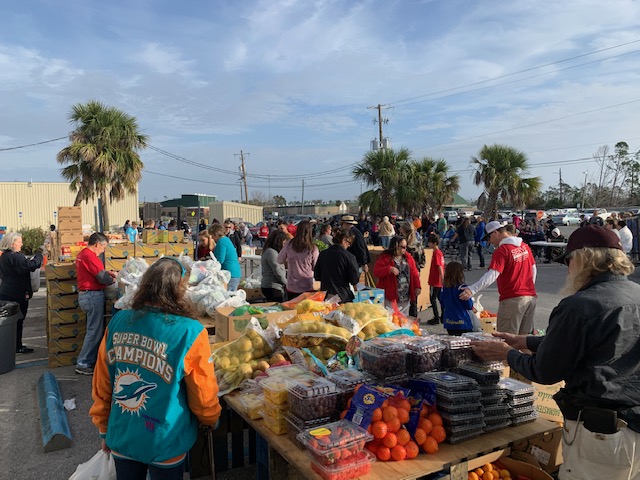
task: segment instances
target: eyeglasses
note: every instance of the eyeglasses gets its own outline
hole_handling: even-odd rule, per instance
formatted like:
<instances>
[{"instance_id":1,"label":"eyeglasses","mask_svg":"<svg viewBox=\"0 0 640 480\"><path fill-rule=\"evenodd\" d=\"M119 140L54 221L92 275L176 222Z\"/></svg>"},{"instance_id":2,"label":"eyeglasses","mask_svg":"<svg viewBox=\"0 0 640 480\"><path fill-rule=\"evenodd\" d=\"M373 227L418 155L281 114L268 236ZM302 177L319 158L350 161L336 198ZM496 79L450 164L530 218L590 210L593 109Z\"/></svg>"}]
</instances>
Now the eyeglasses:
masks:
<instances>
[{"instance_id":1,"label":"eyeglasses","mask_svg":"<svg viewBox=\"0 0 640 480\"><path fill-rule=\"evenodd\" d=\"M402 246L404 245L398 245L398 248L402 250L406 250L407 248L407 246L406 245Z\"/></svg>"}]
</instances>

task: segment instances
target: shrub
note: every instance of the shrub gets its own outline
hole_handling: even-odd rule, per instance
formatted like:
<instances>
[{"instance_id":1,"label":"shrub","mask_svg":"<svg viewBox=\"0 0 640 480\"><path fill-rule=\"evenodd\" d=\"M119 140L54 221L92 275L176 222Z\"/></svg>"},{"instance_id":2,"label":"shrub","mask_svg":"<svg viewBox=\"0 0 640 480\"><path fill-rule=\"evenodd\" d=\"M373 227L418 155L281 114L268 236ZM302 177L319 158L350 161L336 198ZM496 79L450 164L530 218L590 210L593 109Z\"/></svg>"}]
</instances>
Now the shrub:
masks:
<instances>
[{"instance_id":1,"label":"shrub","mask_svg":"<svg viewBox=\"0 0 640 480\"><path fill-rule=\"evenodd\" d=\"M33 255L44 243L46 237L46 233L42 228L38 227L39 228L23 228L18 231L22 236L23 241L22 252L26 255Z\"/></svg>"}]
</instances>

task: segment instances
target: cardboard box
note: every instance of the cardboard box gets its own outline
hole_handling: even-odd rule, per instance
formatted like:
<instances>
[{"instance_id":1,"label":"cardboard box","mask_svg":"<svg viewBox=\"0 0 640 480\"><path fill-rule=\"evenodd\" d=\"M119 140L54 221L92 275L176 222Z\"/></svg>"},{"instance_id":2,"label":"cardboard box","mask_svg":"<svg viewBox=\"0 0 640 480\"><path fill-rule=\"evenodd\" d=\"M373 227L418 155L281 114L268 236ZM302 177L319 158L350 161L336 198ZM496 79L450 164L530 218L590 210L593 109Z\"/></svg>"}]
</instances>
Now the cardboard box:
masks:
<instances>
[{"instance_id":1,"label":"cardboard box","mask_svg":"<svg viewBox=\"0 0 640 480\"><path fill-rule=\"evenodd\" d=\"M58 223L57 232L66 233L77 233L82 232L82 224L80 219L74 220L65 219L61 219Z\"/></svg>"},{"instance_id":2,"label":"cardboard box","mask_svg":"<svg viewBox=\"0 0 640 480\"><path fill-rule=\"evenodd\" d=\"M78 289L77 283L77 279L69 279L67 280L47 280L46 285L47 293L50 295L63 295L68 294L77 293Z\"/></svg>"},{"instance_id":3,"label":"cardboard box","mask_svg":"<svg viewBox=\"0 0 640 480\"><path fill-rule=\"evenodd\" d=\"M165 254L165 244L153 244L149 245L145 244L137 244L135 247L135 257L158 257Z\"/></svg>"},{"instance_id":4,"label":"cardboard box","mask_svg":"<svg viewBox=\"0 0 640 480\"><path fill-rule=\"evenodd\" d=\"M183 243L184 237L184 231L180 230L176 230L178 231L167 231L168 240L166 241L169 243Z\"/></svg>"},{"instance_id":5,"label":"cardboard box","mask_svg":"<svg viewBox=\"0 0 640 480\"><path fill-rule=\"evenodd\" d=\"M265 298L262 292L261 288L242 288L246 293L246 300L251 303L253 301L262 300Z\"/></svg>"},{"instance_id":6,"label":"cardboard box","mask_svg":"<svg viewBox=\"0 0 640 480\"><path fill-rule=\"evenodd\" d=\"M536 459L542 469L550 473L557 471L562 461L562 428L561 427L551 432L546 432L538 436L519 442L514 443L512 447L512 452L522 452L530 455Z\"/></svg>"},{"instance_id":7,"label":"cardboard box","mask_svg":"<svg viewBox=\"0 0 640 480\"><path fill-rule=\"evenodd\" d=\"M76 271L76 267L74 262L69 262L67 263L48 263L45 268L45 277L47 280L60 279L72 279L77 277Z\"/></svg>"},{"instance_id":8,"label":"cardboard box","mask_svg":"<svg viewBox=\"0 0 640 480\"><path fill-rule=\"evenodd\" d=\"M49 339L57 339L74 337L83 336L86 334L86 320L80 320L76 323L64 324L49 324Z\"/></svg>"},{"instance_id":9,"label":"cardboard box","mask_svg":"<svg viewBox=\"0 0 640 480\"><path fill-rule=\"evenodd\" d=\"M105 261L105 270L121 271L128 259L124 258L106 258Z\"/></svg>"},{"instance_id":10,"label":"cardboard box","mask_svg":"<svg viewBox=\"0 0 640 480\"><path fill-rule=\"evenodd\" d=\"M499 460L511 474L513 478L518 478L519 475L527 477L532 480L553 480L553 477L537 466L524 461L520 461L510 457L501 457Z\"/></svg>"},{"instance_id":11,"label":"cardboard box","mask_svg":"<svg viewBox=\"0 0 640 480\"><path fill-rule=\"evenodd\" d=\"M60 295L47 295L48 305L49 309L54 310L70 309L74 309L78 308L78 294Z\"/></svg>"},{"instance_id":12,"label":"cardboard box","mask_svg":"<svg viewBox=\"0 0 640 480\"><path fill-rule=\"evenodd\" d=\"M384 304L385 297L384 293L384 289L380 289L367 287L365 289L357 291L354 299L354 303L363 302L370 302L376 304Z\"/></svg>"},{"instance_id":13,"label":"cardboard box","mask_svg":"<svg viewBox=\"0 0 640 480\"><path fill-rule=\"evenodd\" d=\"M83 310L79 308L74 309L60 310L48 310L47 314L48 316L49 323L52 327L54 325L69 324L75 324L81 322L86 322L86 314Z\"/></svg>"},{"instance_id":14,"label":"cardboard box","mask_svg":"<svg viewBox=\"0 0 640 480\"><path fill-rule=\"evenodd\" d=\"M192 257L194 253L194 249L193 242L187 243L169 243L165 244L165 255L170 256L175 256L186 255Z\"/></svg>"},{"instance_id":15,"label":"cardboard box","mask_svg":"<svg viewBox=\"0 0 640 480\"><path fill-rule=\"evenodd\" d=\"M169 232L165 230L158 230L157 237L158 244L159 243L168 243L169 239Z\"/></svg>"},{"instance_id":16,"label":"cardboard box","mask_svg":"<svg viewBox=\"0 0 640 480\"><path fill-rule=\"evenodd\" d=\"M283 316L290 317L296 315L296 310L288 310L260 315L229 316L237 307L220 307L216 309L215 322L215 326L216 338L220 341L225 341L234 340L240 337L252 317L257 318L263 326L267 325L269 321L275 321ZM278 303L264 303L254 304L254 306L272 306Z\"/></svg>"},{"instance_id":17,"label":"cardboard box","mask_svg":"<svg viewBox=\"0 0 640 480\"><path fill-rule=\"evenodd\" d=\"M126 243L127 244L111 244L107 245L105 252L105 258L126 258L135 256L135 245Z\"/></svg>"},{"instance_id":18,"label":"cardboard box","mask_svg":"<svg viewBox=\"0 0 640 480\"><path fill-rule=\"evenodd\" d=\"M78 354L79 356L79 351L77 352L72 352L53 354L49 354L48 360L48 364L49 368L54 368L68 366L77 364Z\"/></svg>"},{"instance_id":19,"label":"cardboard box","mask_svg":"<svg viewBox=\"0 0 640 480\"><path fill-rule=\"evenodd\" d=\"M552 385L544 385L532 382L532 385L536 388L535 395L535 405L540 417L556 422L562 425L564 420L563 415L553 397L560 389L564 387L564 381L562 381Z\"/></svg>"},{"instance_id":20,"label":"cardboard box","mask_svg":"<svg viewBox=\"0 0 640 480\"><path fill-rule=\"evenodd\" d=\"M70 207L58 207L58 212L57 216L59 222L66 219L82 221L82 211L81 206L72 206Z\"/></svg>"},{"instance_id":21,"label":"cardboard box","mask_svg":"<svg viewBox=\"0 0 640 480\"><path fill-rule=\"evenodd\" d=\"M48 344L49 348L49 353L58 353L75 352L79 353L82 347L84 339L84 334L76 337L60 338L56 339L52 338L50 339Z\"/></svg>"},{"instance_id":22,"label":"cardboard box","mask_svg":"<svg viewBox=\"0 0 640 480\"><path fill-rule=\"evenodd\" d=\"M480 318L479 320L483 330L483 332L487 333L491 333L497 331L497 317L486 317L484 318Z\"/></svg>"},{"instance_id":23,"label":"cardboard box","mask_svg":"<svg viewBox=\"0 0 640 480\"><path fill-rule=\"evenodd\" d=\"M60 245L71 245L80 242L84 242L84 235L80 232L58 232L58 241Z\"/></svg>"},{"instance_id":24,"label":"cardboard box","mask_svg":"<svg viewBox=\"0 0 640 480\"><path fill-rule=\"evenodd\" d=\"M146 244L157 244L158 242L158 231L156 230L143 230L142 235L142 242Z\"/></svg>"}]
</instances>

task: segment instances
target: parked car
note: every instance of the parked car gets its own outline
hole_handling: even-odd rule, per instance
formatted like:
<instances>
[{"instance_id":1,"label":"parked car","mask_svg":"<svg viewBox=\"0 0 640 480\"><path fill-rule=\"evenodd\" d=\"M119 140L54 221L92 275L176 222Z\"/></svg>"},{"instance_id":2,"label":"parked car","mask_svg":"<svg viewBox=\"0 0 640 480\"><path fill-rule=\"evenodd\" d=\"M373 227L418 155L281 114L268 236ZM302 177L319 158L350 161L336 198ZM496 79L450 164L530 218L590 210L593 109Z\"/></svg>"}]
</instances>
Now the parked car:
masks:
<instances>
[{"instance_id":1,"label":"parked car","mask_svg":"<svg viewBox=\"0 0 640 480\"><path fill-rule=\"evenodd\" d=\"M268 223L266 222L258 222L258 223L254 225L248 222L245 222L245 223L249 229L249 230L254 237L257 237L260 229L262 225Z\"/></svg>"},{"instance_id":2,"label":"parked car","mask_svg":"<svg viewBox=\"0 0 640 480\"><path fill-rule=\"evenodd\" d=\"M569 226L578 225L580 224L580 214L576 212L572 212L570 213L554 215L552 217L553 222L557 225Z\"/></svg>"},{"instance_id":3,"label":"parked car","mask_svg":"<svg viewBox=\"0 0 640 480\"><path fill-rule=\"evenodd\" d=\"M596 209L598 212L598 216L604 221L610 216L610 212L603 208L589 208L591 209L586 209L582 210L581 214L585 214L585 218L590 219L593 215Z\"/></svg>"},{"instance_id":4,"label":"parked car","mask_svg":"<svg viewBox=\"0 0 640 480\"><path fill-rule=\"evenodd\" d=\"M458 212L453 210L449 210L451 211L444 211L444 216L448 223L453 223L455 224L458 220L459 219Z\"/></svg>"}]
</instances>

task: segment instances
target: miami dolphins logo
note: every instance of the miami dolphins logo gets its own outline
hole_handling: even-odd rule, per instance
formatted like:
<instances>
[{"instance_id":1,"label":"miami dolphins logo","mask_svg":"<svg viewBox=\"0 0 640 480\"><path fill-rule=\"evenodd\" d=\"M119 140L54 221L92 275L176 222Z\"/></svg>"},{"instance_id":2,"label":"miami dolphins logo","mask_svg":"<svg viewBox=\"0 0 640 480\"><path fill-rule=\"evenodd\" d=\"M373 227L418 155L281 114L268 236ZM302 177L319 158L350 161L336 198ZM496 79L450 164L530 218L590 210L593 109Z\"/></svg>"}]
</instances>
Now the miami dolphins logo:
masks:
<instances>
[{"instance_id":1,"label":"miami dolphins logo","mask_svg":"<svg viewBox=\"0 0 640 480\"><path fill-rule=\"evenodd\" d=\"M131 371L127 370L123 371L118 370L114 383L113 398L117 404L121 407L123 413L126 411L140 415L140 410L145 409L145 405L148 397L148 392L157 388L157 384L148 382L141 378L138 371Z\"/></svg>"}]
</instances>

